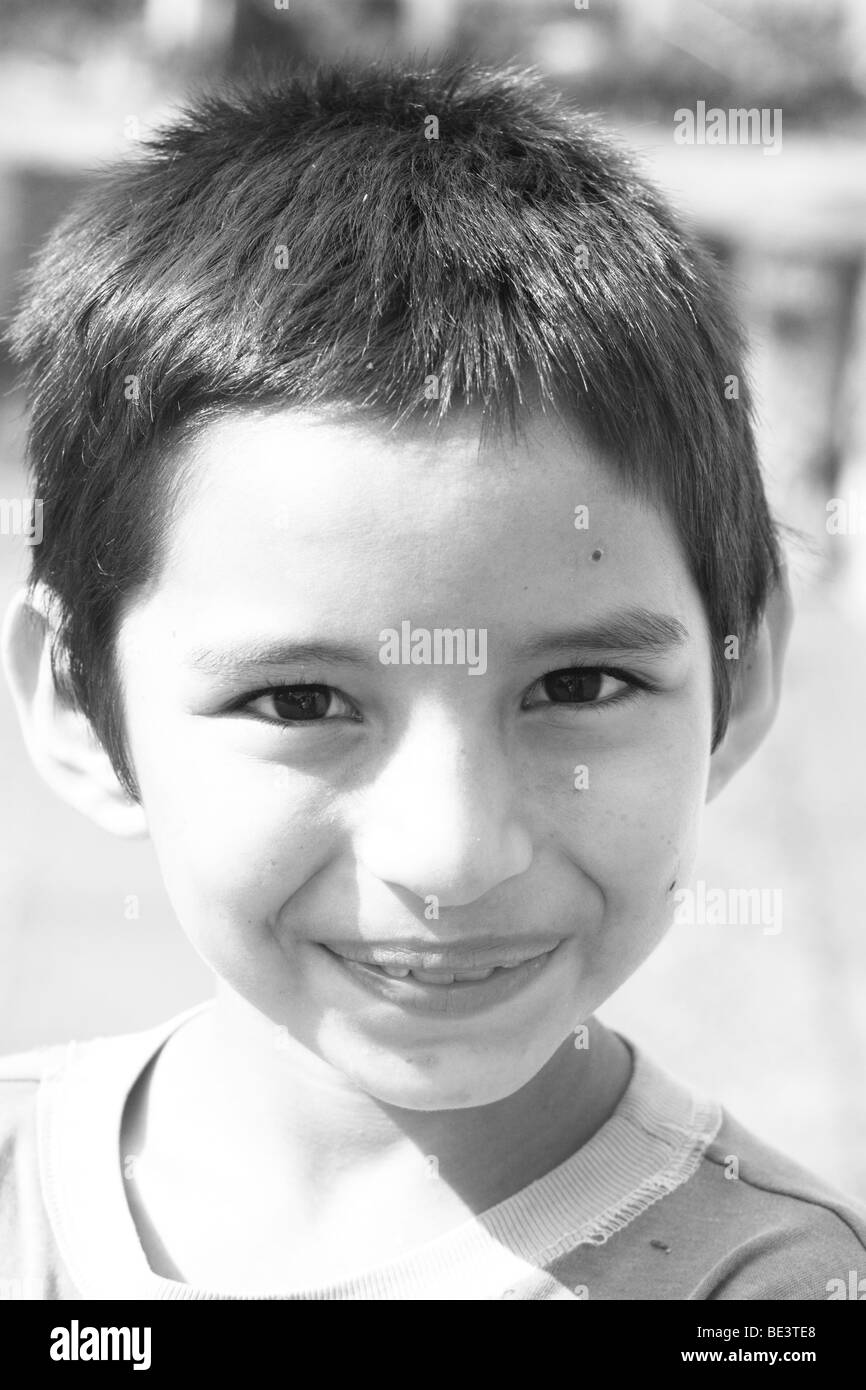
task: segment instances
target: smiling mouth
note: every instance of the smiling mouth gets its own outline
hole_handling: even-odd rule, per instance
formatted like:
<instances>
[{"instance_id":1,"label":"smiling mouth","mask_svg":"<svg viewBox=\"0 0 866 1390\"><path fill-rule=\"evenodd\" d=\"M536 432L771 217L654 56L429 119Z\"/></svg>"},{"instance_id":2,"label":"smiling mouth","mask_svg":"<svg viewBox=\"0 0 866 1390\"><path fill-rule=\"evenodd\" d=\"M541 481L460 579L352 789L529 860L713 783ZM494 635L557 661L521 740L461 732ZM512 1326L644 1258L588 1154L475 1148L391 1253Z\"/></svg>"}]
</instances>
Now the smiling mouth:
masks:
<instances>
[{"instance_id":1,"label":"smiling mouth","mask_svg":"<svg viewBox=\"0 0 866 1390\"><path fill-rule=\"evenodd\" d=\"M489 943L473 948L462 945L458 948L418 948L404 945L361 943L320 943L333 954L347 961L363 965L387 978L404 979L411 977L423 984L440 985L488 980L494 973L518 969L528 962L550 954L561 942L562 937L543 941L513 942L493 945Z\"/></svg>"}]
</instances>

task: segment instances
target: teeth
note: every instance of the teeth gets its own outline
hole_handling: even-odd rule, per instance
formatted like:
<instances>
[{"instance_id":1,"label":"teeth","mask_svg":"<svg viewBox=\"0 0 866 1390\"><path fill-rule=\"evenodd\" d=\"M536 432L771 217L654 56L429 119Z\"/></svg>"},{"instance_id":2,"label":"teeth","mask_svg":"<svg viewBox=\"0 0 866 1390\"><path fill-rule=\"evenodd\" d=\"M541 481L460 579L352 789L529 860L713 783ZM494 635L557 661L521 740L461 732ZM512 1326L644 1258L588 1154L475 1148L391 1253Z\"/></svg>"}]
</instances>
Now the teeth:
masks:
<instances>
[{"instance_id":1,"label":"teeth","mask_svg":"<svg viewBox=\"0 0 866 1390\"><path fill-rule=\"evenodd\" d=\"M548 954L554 948L549 947L536 950L535 955L527 955L520 959L500 963L494 966L470 968L453 968L419 967L415 968L396 964L387 964L369 959L365 962L363 956L346 955L345 959L370 966L390 978L405 979L410 975L421 983L440 985L449 985L455 982L478 982L486 980L497 970L515 970L533 960Z\"/></svg>"},{"instance_id":2,"label":"teeth","mask_svg":"<svg viewBox=\"0 0 866 1390\"><path fill-rule=\"evenodd\" d=\"M420 982L441 985L445 985L462 981L480 981L489 978L494 972L495 967L485 969L463 970L454 971L441 969L412 969L384 965L377 967L390 977L397 978L405 978L410 974Z\"/></svg>"}]
</instances>

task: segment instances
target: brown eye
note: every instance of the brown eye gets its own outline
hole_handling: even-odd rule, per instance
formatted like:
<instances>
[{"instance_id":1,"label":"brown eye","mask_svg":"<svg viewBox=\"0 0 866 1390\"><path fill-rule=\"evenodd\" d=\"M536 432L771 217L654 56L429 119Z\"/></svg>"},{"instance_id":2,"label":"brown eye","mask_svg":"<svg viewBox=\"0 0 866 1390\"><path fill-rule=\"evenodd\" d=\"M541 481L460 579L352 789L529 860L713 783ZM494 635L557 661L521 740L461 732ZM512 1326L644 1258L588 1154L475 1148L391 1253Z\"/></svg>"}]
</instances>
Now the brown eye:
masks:
<instances>
[{"instance_id":1,"label":"brown eye","mask_svg":"<svg viewBox=\"0 0 866 1390\"><path fill-rule=\"evenodd\" d=\"M305 686L280 688L274 690L270 696L274 710L280 719L295 721L310 721L324 718L330 709L332 698L332 693L329 688L322 686Z\"/></svg>"},{"instance_id":2,"label":"brown eye","mask_svg":"<svg viewBox=\"0 0 866 1390\"><path fill-rule=\"evenodd\" d=\"M356 720L358 716L357 710L347 698L330 686L310 683L291 686L273 687L245 701L239 708L276 726L288 726L292 724L312 724L325 721L331 722L337 717Z\"/></svg>"},{"instance_id":3,"label":"brown eye","mask_svg":"<svg viewBox=\"0 0 866 1390\"><path fill-rule=\"evenodd\" d=\"M538 679L523 702L523 708L550 709L556 706L576 710L582 708L601 709L619 704L652 688L645 680L611 668L596 667L568 667L554 671Z\"/></svg>"},{"instance_id":4,"label":"brown eye","mask_svg":"<svg viewBox=\"0 0 866 1390\"><path fill-rule=\"evenodd\" d=\"M606 673L597 669L553 671L544 678L542 684L546 695L553 703L588 703L598 699L604 684Z\"/></svg>"}]
</instances>

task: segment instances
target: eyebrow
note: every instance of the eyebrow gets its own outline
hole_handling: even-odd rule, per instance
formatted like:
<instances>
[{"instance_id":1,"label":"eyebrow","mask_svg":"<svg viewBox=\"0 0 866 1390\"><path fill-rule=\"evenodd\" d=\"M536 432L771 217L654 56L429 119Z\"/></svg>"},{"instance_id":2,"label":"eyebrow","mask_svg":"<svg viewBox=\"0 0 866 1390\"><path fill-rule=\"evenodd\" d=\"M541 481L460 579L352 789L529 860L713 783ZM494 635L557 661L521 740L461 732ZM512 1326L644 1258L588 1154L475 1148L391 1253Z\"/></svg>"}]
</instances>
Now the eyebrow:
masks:
<instances>
[{"instance_id":1,"label":"eyebrow","mask_svg":"<svg viewBox=\"0 0 866 1390\"><path fill-rule=\"evenodd\" d=\"M549 631L520 646L516 655L521 659L539 658L549 653L567 653L582 649L627 654L661 655L686 645L690 633L676 617L640 608L633 608L616 613L579 628ZM376 666L379 650L343 642L283 642L253 643L245 647L237 646L221 651L198 648L190 653L189 660L196 669L212 675L232 674L250 668L316 664L328 666Z\"/></svg>"},{"instance_id":2,"label":"eyebrow","mask_svg":"<svg viewBox=\"0 0 866 1390\"><path fill-rule=\"evenodd\" d=\"M522 646L518 653L525 658L539 657L552 652L566 652L578 649L640 655L661 655L684 646L691 640L688 630L678 618L642 608L633 608L612 614L585 626L565 631L558 630L543 634Z\"/></svg>"},{"instance_id":3,"label":"eyebrow","mask_svg":"<svg viewBox=\"0 0 866 1390\"><path fill-rule=\"evenodd\" d=\"M365 666L372 664L376 654L355 645L336 642L318 642L306 643L277 642L261 644L254 643L246 647L236 646L224 651L216 651L198 648L190 653L189 662L197 669L210 674L226 674L252 667L285 666L309 664Z\"/></svg>"}]
</instances>

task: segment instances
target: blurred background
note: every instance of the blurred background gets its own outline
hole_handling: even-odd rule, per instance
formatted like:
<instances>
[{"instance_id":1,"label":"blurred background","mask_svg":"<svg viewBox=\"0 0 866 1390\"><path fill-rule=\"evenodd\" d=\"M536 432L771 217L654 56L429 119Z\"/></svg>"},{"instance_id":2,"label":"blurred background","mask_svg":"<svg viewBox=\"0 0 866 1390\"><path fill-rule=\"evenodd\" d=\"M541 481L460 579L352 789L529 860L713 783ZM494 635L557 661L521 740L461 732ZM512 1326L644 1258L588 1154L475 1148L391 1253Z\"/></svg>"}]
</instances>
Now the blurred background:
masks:
<instances>
[{"instance_id":1,"label":"blurred background","mask_svg":"<svg viewBox=\"0 0 866 1390\"><path fill-rule=\"evenodd\" d=\"M861 0L577 0L54 0L0 0L0 314L6 319L15 304L18 274L95 166L125 153L176 106L192 82L243 69L255 52L301 59L455 50L535 65L573 100L617 126L680 212L729 268L749 336L768 489L777 517L801 533L788 550L798 610L781 713L769 740L706 816L698 875L709 890L782 890L783 930L773 934L760 925L677 925L652 959L601 1013L678 1074L720 1097L742 1121L834 1182L866 1199L866 794L866 410L862 388L866 363L866 9ZM147 845L111 840L44 790L26 759L5 687L0 694L0 1052L146 1026L208 995L210 976L180 934ZM13 503L29 494L22 468L24 414L7 359L0 361L0 605L26 573L27 551ZM769 154L760 144L678 144L675 111L712 107L782 110L782 148Z\"/></svg>"}]
</instances>

